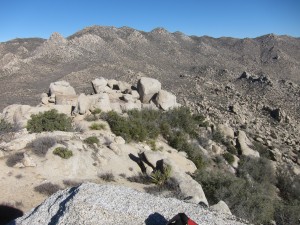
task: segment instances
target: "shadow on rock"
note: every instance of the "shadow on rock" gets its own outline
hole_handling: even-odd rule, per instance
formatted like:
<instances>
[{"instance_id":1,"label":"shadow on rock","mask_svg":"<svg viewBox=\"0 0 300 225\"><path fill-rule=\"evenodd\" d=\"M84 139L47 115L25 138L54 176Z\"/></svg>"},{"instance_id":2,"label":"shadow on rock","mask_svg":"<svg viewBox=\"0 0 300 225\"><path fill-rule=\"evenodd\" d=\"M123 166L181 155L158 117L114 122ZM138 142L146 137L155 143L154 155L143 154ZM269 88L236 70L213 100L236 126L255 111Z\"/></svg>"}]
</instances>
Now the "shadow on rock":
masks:
<instances>
[{"instance_id":1,"label":"shadow on rock","mask_svg":"<svg viewBox=\"0 0 300 225\"><path fill-rule=\"evenodd\" d=\"M7 205L0 205L0 225L4 225L13 220L19 217L23 216L23 212L20 210L11 206Z\"/></svg>"}]
</instances>

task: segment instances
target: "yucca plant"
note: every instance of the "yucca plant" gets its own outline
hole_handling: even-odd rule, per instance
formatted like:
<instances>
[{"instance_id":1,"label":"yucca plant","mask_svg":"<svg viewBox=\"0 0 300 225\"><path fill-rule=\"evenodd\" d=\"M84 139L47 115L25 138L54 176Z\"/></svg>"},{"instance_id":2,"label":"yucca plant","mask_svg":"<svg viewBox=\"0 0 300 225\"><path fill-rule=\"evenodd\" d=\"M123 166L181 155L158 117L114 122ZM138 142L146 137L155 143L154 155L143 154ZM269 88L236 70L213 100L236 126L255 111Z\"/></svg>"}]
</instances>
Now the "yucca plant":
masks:
<instances>
[{"instance_id":1,"label":"yucca plant","mask_svg":"<svg viewBox=\"0 0 300 225\"><path fill-rule=\"evenodd\" d=\"M171 166L168 165L164 167L163 172L159 170L155 170L150 176L151 179L153 183L159 186L161 186L165 184L169 179L171 175L171 170L172 172Z\"/></svg>"}]
</instances>

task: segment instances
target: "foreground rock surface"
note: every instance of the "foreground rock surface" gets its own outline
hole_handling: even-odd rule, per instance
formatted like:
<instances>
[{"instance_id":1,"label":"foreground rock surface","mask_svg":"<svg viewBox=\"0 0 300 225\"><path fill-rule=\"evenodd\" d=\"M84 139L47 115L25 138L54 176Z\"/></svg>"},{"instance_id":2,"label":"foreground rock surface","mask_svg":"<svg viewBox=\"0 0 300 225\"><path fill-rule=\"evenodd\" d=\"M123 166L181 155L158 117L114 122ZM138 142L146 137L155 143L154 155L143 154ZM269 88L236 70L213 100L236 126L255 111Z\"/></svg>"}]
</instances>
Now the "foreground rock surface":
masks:
<instances>
[{"instance_id":1,"label":"foreground rock surface","mask_svg":"<svg viewBox=\"0 0 300 225\"><path fill-rule=\"evenodd\" d=\"M185 203L179 200L156 197L151 195L136 191L132 189L119 186L105 185L99 185L91 183L86 183L76 187L60 191L56 193L46 200L39 206L27 213L22 217L9 223L9 225L44 224L131 224L164 225L170 219L179 212L184 212L198 224L206 225L210 224L231 225L242 225L243 223L237 221L235 217L222 214L216 215L215 213L207 210L198 205Z\"/></svg>"}]
</instances>

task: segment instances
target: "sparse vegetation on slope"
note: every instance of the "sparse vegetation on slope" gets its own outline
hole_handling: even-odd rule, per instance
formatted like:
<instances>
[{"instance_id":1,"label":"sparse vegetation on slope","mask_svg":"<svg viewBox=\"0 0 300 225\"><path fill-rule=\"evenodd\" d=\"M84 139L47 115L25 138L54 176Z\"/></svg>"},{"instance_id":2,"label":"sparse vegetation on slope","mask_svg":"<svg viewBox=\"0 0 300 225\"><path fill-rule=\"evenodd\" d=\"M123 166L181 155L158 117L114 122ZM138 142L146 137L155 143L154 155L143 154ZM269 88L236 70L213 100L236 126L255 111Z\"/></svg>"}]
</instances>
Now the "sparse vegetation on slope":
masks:
<instances>
[{"instance_id":1,"label":"sparse vegetation on slope","mask_svg":"<svg viewBox=\"0 0 300 225\"><path fill-rule=\"evenodd\" d=\"M196 176L196 180L201 184L203 189L210 204L215 204L219 201L222 200L226 202L234 215L258 224L262 223L265 224L269 222L273 219L274 215L276 199L276 188L269 183L258 183L252 180L247 180L219 171L199 171Z\"/></svg>"},{"instance_id":2,"label":"sparse vegetation on slope","mask_svg":"<svg viewBox=\"0 0 300 225\"><path fill-rule=\"evenodd\" d=\"M92 123L92 124L89 128L92 130L104 130L105 128L105 124L97 123Z\"/></svg>"},{"instance_id":3,"label":"sparse vegetation on slope","mask_svg":"<svg viewBox=\"0 0 300 225\"><path fill-rule=\"evenodd\" d=\"M124 117L113 111L106 113L103 117L109 124L112 130L116 135L121 136L128 142L133 141L150 141L157 138L160 134L167 140L169 145L177 150L186 152L189 158L196 164L197 168L201 168L205 165L205 161L198 146L190 141L198 137L198 131L200 126L204 126L208 125L204 121L204 117L198 114L195 115L191 113L189 109L184 107L180 107L164 112L162 111L145 109L140 111L138 110L127 111L128 117Z\"/></svg>"}]
</instances>

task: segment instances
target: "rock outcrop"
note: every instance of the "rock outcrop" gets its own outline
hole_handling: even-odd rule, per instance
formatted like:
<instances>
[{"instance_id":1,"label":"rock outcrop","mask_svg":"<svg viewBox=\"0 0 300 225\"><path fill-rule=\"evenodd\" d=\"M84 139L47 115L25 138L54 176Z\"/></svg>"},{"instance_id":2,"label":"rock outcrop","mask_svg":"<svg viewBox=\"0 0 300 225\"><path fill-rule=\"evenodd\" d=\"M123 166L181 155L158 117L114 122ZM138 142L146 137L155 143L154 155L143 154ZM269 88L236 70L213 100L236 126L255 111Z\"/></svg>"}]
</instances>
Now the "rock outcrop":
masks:
<instances>
[{"instance_id":1,"label":"rock outcrop","mask_svg":"<svg viewBox=\"0 0 300 225\"><path fill-rule=\"evenodd\" d=\"M210 209L211 209L220 213L228 214L230 215L232 214L227 204L223 201L219 201L218 203L210 207Z\"/></svg>"},{"instance_id":2,"label":"rock outcrop","mask_svg":"<svg viewBox=\"0 0 300 225\"><path fill-rule=\"evenodd\" d=\"M119 186L105 185L99 185L90 183L86 183L77 187L57 192L37 207L23 216L9 223L9 225L55 224L59 225L66 224L84 224L88 225L97 224L141 224L164 225L175 215L179 212L184 212L197 223L203 225L209 225L213 224L220 225L242 225L243 223L239 222L232 216L221 214L217 215L195 204L185 203L176 199L156 197L148 194L136 191L132 189Z\"/></svg>"},{"instance_id":3,"label":"rock outcrop","mask_svg":"<svg viewBox=\"0 0 300 225\"><path fill-rule=\"evenodd\" d=\"M155 101L158 107L164 110L168 110L173 108L176 107L177 107L176 96L164 90L160 90L157 94Z\"/></svg>"},{"instance_id":4,"label":"rock outcrop","mask_svg":"<svg viewBox=\"0 0 300 225\"><path fill-rule=\"evenodd\" d=\"M158 80L151 78L146 77L142 77L139 81L137 87L139 94L141 98L141 102L144 103L149 103L150 101L154 96L156 94L161 90L161 84Z\"/></svg>"},{"instance_id":5,"label":"rock outcrop","mask_svg":"<svg viewBox=\"0 0 300 225\"><path fill-rule=\"evenodd\" d=\"M239 131L237 141L237 143L242 155L248 156L259 157L259 152L256 151L252 149L253 145L249 139L244 131Z\"/></svg>"}]
</instances>

